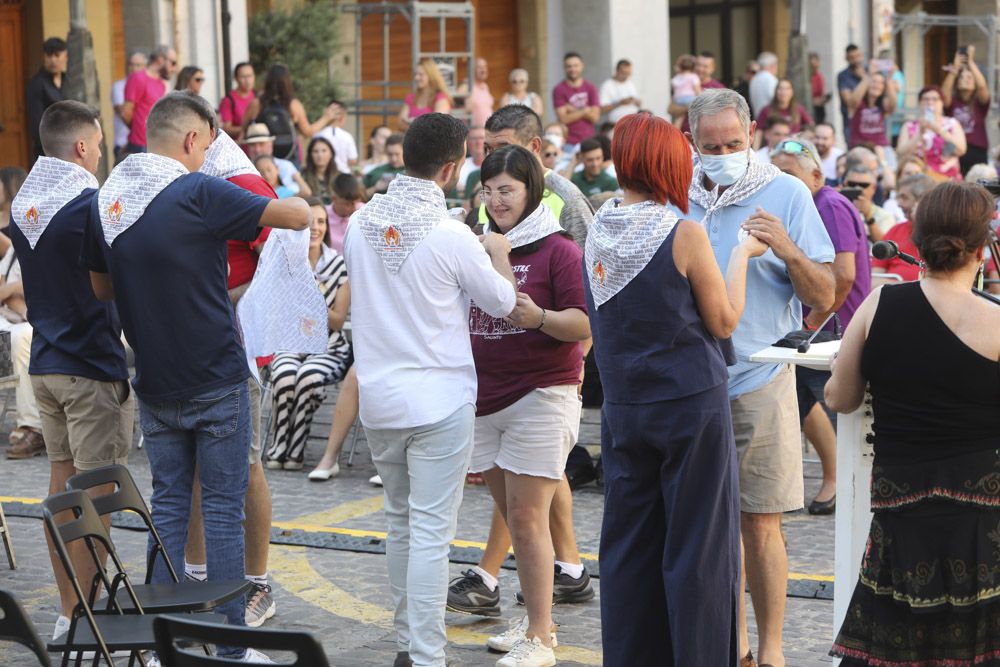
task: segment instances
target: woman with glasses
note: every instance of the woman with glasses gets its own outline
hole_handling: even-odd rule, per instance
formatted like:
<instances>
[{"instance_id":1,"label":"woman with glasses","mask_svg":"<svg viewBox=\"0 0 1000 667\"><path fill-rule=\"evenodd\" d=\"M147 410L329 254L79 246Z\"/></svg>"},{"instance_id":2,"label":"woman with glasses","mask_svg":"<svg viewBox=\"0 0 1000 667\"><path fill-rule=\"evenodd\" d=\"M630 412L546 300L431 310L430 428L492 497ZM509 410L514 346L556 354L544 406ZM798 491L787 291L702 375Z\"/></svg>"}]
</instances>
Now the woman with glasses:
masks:
<instances>
[{"instance_id":1,"label":"woman with glasses","mask_svg":"<svg viewBox=\"0 0 1000 667\"><path fill-rule=\"evenodd\" d=\"M185 66L178 74L174 90L190 92L199 96L205 79L203 70L195 66Z\"/></svg>"},{"instance_id":2,"label":"woman with glasses","mask_svg":"<svg viewBox=\"0 0 1000 667\"><path fill-rule=\"evenodd\" d=\"M878 71L879 60L872 60L868 72L864 72L859 83L848 96L846 100L849 118L849 148L864 144L885 147L890 145L887 129L889 116L895 111L899 84L892 78L892 71Z\"/></svg>"},{"instance_id":3,"label":"woman with glasses","mask_svg":"<svg viewBox=\"0 0 1000 667\"><path fill-rule=\"evenodd\" d=\"M768 249L752 232L741 231L723 278L704 227L695 221L680 220L668 205L686 212L692 175L691 150L683 135L666 120L642 113L626 116L617 122L611 151L624 196L609 201L597 212L588 234L584 261L585 287L597 361L605 397L602 415L602 457L606 487L600 551L602 580L601 601L604 664L610 667L642 665L736 665L738 650L737 605L740 584L739 497L736 454L727 386L727 364L736 362L730 338L743 312L748 262Z\"/></svg>"},{"instance_id":4,"label":"woman with glasses","mask_svg":"<svg viewBox=\"0 0 1000 667\"><path fill-rule=\"evenodd\" d=\"M923 87L918 96L920 115L919 120L910 120L905 123L899 137L896 151L902 159L914 155L923 159L926 164L928 174L937 181L954 180L961 180L960 158L965 154L967 147L966 136L961 124L952 117L945 116L942 91L937 85Z\"/></svg>"},{"instance_id":5,"label":"woman with glasses","mask_svg":"<svg viewBox=\"0 0 1000 667\"><path fill-rule=\"evenodd\" d=\"M846 331L825 394L828 406L844 414L861 407L868 386L874 418L874 457L871 479L871 526L856 586L831 654L847 666L880 665L1000 665L1000 437L1000 336L1000 307L969 290L983 262L996 208L987 190L972 184L941 183L924 196L916 211L912 237L927 267L921 281L881 287L865 300Z\"/></svg>"},{"instance_id":6,"label":"woman with glasses","mask_svg":"<svg viewBox=\"0 0 1000 667\"><path fill-rule=\"evenodd\" d=\"M513 622L509 631L488 640L490 649L510 652L496 663L500 667L554 666L555 627L552 620L554 556L549 526L549 513L555 491L561 483L568 455L577 440L581 410L578 388L583 358L580 342L590 337L580 269L582 254L576 243L564 232L547 206L541 203L545 187L544 173L534 153L520 146L510 144L489 154L482 164L482 197L488 217L488 234L504 234L512 247L511 261L518 284L517 307L507 318L494 318L473 305L470 314L470 331L478 381L477 415L470 472L482 474L512 536L527 616Z\"/></svg>"},{"instance_id":7,"label":"woman with glasses","mask_svg":"<svg viewBox=\"0 0 1000 667\"><path fill-rule=\"evenodd\" d=\"M500 102L500 107L512 104L519 104L530 108L541 117L544 112L544 103L540 95L534 92L528 91L529 77L528 73L525 69L517 68L510 72L509 78L510 88L508 92L503 95Z\"/></svg>"}]
</instances>

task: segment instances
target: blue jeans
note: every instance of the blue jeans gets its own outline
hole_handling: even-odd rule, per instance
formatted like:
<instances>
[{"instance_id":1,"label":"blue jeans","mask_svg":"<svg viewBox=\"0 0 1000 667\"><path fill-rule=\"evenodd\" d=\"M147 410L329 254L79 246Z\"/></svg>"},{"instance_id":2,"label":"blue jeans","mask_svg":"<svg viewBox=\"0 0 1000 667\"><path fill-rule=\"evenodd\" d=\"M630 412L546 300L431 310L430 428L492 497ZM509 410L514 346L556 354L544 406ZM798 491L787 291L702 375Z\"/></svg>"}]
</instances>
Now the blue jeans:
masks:
<instances>
[{"instance_id":1,"label":"blue jeans","mask_svg":"<svg viewBox=\"0 0 1000 667\"><path fill-rule=\"evenodd\" d=\"M383 482L388 532L386 552L391 591L395 610L394 625L397 632L397 651L408 651L415 667L444 667L446 646L445 615L448 579L449 545L456 532L458 511L472 451L475 412L473 404L466 404L448 417L434 424L406 429L365 429L374 462Z\"/></svg>"},{"instance_id":2,"label":"blue jeans","mask_svg":"<svg viewBox=\"0 0 1000 667\"><path fill-rule=\"evenodd\" d=\"M235 385L215 390L190 399L153 403L140 399L140 421L153 480L152 517L172 564L177 568L182 568L191 506L195 466L199 465L208 573L208 580L243 580L245 575L244 501L248 485L249 471L247 460L252 436L247 384L244 380ZM241 597L218 607L232 625L245 626L245 599ZM162 559L158 559L151 579L155 583L172 581ZM219 648L219 655L241 656L244 650Z\"/></svg>"}]
</instances>

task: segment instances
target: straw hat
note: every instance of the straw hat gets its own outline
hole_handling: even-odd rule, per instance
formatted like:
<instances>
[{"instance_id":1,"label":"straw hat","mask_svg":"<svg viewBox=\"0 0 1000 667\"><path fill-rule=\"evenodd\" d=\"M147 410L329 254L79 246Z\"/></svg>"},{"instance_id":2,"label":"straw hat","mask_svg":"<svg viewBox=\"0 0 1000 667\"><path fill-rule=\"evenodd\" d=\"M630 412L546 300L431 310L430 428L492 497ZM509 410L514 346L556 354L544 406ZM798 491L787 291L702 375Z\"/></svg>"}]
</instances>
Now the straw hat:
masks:
<instances>
[{"instance_id":1,"label":"straw hat","mask_svg":"<svg viewBox=\"0 0 1000 667\"><path fill-rule=\"evenodd\" d=\"M264 123L253 123L248 126L244 139L240 142L245 145L247 144L260 143L266 141L273 141L275 137L271 135L268 126Z\"/></svg>"}]
</instances>

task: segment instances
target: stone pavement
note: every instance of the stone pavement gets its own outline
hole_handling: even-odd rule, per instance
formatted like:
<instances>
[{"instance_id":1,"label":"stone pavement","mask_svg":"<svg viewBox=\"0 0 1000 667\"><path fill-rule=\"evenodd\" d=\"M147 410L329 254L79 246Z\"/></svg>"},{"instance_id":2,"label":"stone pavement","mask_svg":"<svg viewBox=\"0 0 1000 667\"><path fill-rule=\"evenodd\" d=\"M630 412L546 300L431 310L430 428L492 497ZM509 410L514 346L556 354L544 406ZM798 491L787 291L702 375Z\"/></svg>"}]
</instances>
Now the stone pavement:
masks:
<instances>
[{"instance_id":1,"label":"stone pavement","mask_svg":"<svg viewBox=\"0 0 1000 667\"><path fill-rule=\"evenodd\" d=\"M332 666L392 665L395 649L384 555L309 546L271 545L270 572L279 614L265 626L313 632L325 648ZM285 533L324 537L331 534L378 541L386 530L381 491L366 482L375 471L362 434L354 467L346 468L347 444L341 459L341 476L325 483L307 483L306 474L320 457L329 428L335 391L331 392L316 417L303 471L266 471L274 500L274 526ZM784 633L787 664L792 667L829 664L833 604L829 598L833 571L833 517L812 517L802 512L787 514L784 521L792 573ZM11 420L0 426L0 498L6 506L19 568L9 571L0 551L0 588L13 591L27 608L43 639L50 636L57 612L57 599L40 519L11 515L19 499L43 499L48 483L48 463L41 457L28 461L9 461L3 458ZM448 613L449 659L460 665L493 665L499 655L488 653L483 643L488 636L505 630L507 621L524 613L513 602L513 593L519 589L515 570L501 571L502 617L496 620ZM558 606L553 614L560 626L557 656L564 665L601 665L599 606L600 582L593 580L599 597L587 604ZM581 552L597 558L602 508L601 489L592 484L575 492L574 518ZM485 487L466 486L456 539L472 543L486 542L492 503ZM115 545L133 573L144 571L145 533L114 529ZM30 655L14 644L0 644L0 666L19 667L37 664ZM142 450L133 449L129 465L141 489L149 496L150 482L147 459ZM597 454L599 438L597 410L586 410L580 440ZM808 499L818 489L819 464L805 463ZM452 562L450 574L457 577L467 565ZM827 599L805 599L825 586ZM755 630L751 611L750 629Z\"/></svg>"}]
</instances>

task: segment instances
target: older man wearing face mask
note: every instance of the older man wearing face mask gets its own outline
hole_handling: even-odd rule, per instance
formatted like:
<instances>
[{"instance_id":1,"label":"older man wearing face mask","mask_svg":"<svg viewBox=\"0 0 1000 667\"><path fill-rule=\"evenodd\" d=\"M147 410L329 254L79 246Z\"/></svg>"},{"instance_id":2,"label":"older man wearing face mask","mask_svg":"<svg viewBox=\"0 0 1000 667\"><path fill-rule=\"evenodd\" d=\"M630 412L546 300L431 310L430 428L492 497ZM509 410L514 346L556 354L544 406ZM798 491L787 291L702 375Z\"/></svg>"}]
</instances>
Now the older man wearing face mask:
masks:
<instances>
[{"instance_id":1,"label":"older man wearing face mask","mask_svg":"<svg viewBox=\"0 0 1000 667\"><path fill-rule=\"evenodd\" d=\"M757 259L747 272L747 293L752 295L733 336L738 362L729 369L729 390L739 466L741 494L741 530L745 551L745 571L757 619L760 663L780 667L785 665L781 642L788 568L787 555L781 533L781 513L803 507L802 465L794 374L787 365L752 363L749 356L802 326L801 305L826 312L834 302L834 280L830 265L836 254L808 190L801 181L755 159L751 146L756 127L745 99L732 89L706 90L689 107L690 137L699 158L689 192L689 212L678 214L704 224L722 272L727 270L728 256L746 232L769 244L771 250ZM741 666L754 664L741 603L740 630Z\"/></svg>"}]
</instances>

